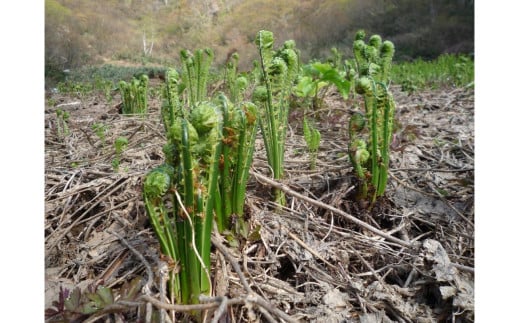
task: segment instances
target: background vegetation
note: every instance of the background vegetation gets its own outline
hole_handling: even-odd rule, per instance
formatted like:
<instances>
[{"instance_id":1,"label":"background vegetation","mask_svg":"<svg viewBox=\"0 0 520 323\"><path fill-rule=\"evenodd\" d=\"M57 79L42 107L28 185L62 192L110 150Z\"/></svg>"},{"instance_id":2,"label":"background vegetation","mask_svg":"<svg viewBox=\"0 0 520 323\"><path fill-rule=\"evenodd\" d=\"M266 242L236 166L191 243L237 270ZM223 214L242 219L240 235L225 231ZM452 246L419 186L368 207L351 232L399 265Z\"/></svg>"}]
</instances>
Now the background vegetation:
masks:
<instances>
[{"instance_id":1,"label":"background vegetation","mask_svg":"<svg viewBox=\"0 0 520 323\"><path fill-rule=\"evenodd\" d=\"M232 52L238 51L241 58L241 69L249 69L252 61L256 59L255 36L259 29L275 30L277 42L293 38L301 50L301 60L324 59L330 56L330 48L335 47L342 53L349 54L355 32L362 28L369 34L376 33L393 42L397 48L396 61L409 60L420 58L430 60L444 53L457 53L472 54L474 46L474 0L293 0L280 1L268 0L113 0L95 1L45 0L45 66L46 84L53 80L64 80L64 70L90 65L117 64L140 66L175 64L180 50L207 47L214 49L216 65L224 63Z\"/></svg>"}]
</instances>

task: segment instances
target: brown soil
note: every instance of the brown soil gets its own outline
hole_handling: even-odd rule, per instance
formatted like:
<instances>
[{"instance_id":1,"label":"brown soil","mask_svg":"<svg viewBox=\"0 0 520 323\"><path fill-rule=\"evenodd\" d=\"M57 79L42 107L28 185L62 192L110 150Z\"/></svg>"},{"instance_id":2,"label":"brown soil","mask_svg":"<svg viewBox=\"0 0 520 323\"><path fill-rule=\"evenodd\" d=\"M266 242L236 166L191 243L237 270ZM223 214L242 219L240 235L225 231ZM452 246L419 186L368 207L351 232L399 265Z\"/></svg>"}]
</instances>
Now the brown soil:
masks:
<instances>
[{"instance_id":1,"label":"brown soil","mask_svg":"<svg viewBox=\"0 0 520 323\"><path fill-rule=\"evenodd\" d=\"M301 114L292 113L286 147L286 177L281 185L287 196L287 207L277 212L270 201L269 190L278 183L271 182L262 141L259 135L246 203L250 227L260 227L260 239L242 242L238 247L218 245L212 254L213 301L222 305L222 312L213 307L206 316L219 322L264 321L341 322L474 322L474 89L445 88L407 95L395 87L397 130L392 151L389 184L385 196L370 210L359 205L352 197L356 184L347 155L347 121L355 106L338 99L334 92L327 93L321 110L316 112L322 139L316 170L308 170L309 160L301 129ZM130 303L116 297L116 304L88 315L78 316L78 321L98 322L144 322L166 302L160 284L163 261L159 253L159 245L148 222L141 197L142 180L146 173L163 162L164 130L159 118L160 99L150 99L150 113L144 117L119 115L118 110L119 96L109 105L102 96L77 97L54 94L50 96L57 104L45 108L45 239L46 309L59 299L60 289L89 291L101 285L112 288L114 295L122 295L122 286L136 277L142 277L139 294ZM122 155L119 171L112 169L114 139L120 136L128 137L129 145ZM57 131L57 108L70 112L69 134L60 136ZM103 123L107 128L105 145L92 128L93 123ZM175 314L177 319L185 318L180 307ZM169 310L165 323L173 315ZM216 233L215 241L222 241Z\"/></svg>"}]
</instances>

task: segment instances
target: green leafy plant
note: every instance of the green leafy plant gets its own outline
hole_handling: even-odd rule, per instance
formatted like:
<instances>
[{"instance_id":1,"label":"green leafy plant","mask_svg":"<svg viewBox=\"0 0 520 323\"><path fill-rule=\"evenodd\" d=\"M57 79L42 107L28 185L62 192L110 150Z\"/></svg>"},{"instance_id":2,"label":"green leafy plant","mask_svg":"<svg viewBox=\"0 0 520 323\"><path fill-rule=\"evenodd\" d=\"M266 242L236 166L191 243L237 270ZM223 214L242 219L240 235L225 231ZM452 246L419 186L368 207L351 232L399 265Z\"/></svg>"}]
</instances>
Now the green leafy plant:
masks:
<instances>
[{"instance_id":1,"label":"green leafy plant","mask_svg":"<svg viewBox=\"0 0 520 323\"><path fill-rule=\"evenodd\" d=\"M316 167L316 162L318 154L318 150L320 145L321 135L318 129L317 129L308 121L306 117L304 117L303 124L303 132L305 141L310 154L310 170L314 170Z\"/></svg>"},{"instance_id":2,"label":"green leafy plant","mask_svg":"<svg viewBox=\"0 0 520 323\"><path fill-rule=\"evenodd\" d=\"M360 181L360 188L358 192L358 198L365 201L370 194L371 205L375 202L376 198L383 195L387 184L390 148L393 126L395 103L389 89L391 66L395 46L389 41L383 41L379 35L371 36L368 43L364 41L365 33L361 30L356 36L353 47L357 70L357 75L355 79L355 92L363 96L365 108L364 114L356 113L351 117L349 124L350 141L349 146L349 155L356 174ZM363 131L366 127L368 134Z\"/></svg>"},{"instance_id":3,"label":"green leafy plant","mask_svg":"<svg viewBox=\"0 0 520 323\"><path fill-rule=\"evenodd\" d=\"M314 62L303 67L302 74L298 81L297 85L295 87L295 94L300 97L313 97L312 105L314 110L321 108L321 100L318 98L319 90L327 86L335 85L337 89L344 99L347 99L350 91L351 83L346 77L346 72L339 70L333 65L329 63Z\"/></svg>"},{"instance_id":4,"label":"green leafy plant","mask_svg":"<svg viewBox=\"0 0 520 323\"><path fill-rule=\"evenodd\" d=\"M259 84L255 89L253 95L253 102L259 106L259 122L267 154L268 163L275 179L282 179L284 171L284 163L285 143L288 117L289 99L293 85L298 74L299 66L299 59L295 47L294 41L290 40L285 42L282 48L276 51L273 49L274 41L273 32L262 30L257 33L255 42L259 50L260 62ZM285 205L285 196L281 190L274 188L274 198L275 202L281 205Z\"/></svg>"},{"instance_id":5,"label":"green leafy plant","mask_svg":"<svg viewBox=\"0 0 520 323\"><path fill-rule=\"evenodd\" d=\"M149 80L147 74L141 74L138 78L134 78L128 83L124 81L119 81L119 90L121 94L122 102L122 110L123 114L147 114L148 97L147 99L148 91L148 84Z\"/></svg>"},{"instance_id":6,"label":"green leafy plant","mask_svg":"<svg viewBox=\"0 0 520 323\"><path fill-rule=\"evenodd\" d=\"M70 133L68 125L68 121L70 117L70 113L67 111L62 110L57 108L56 113L57 119L56 124L58 137L62 139Z\"/></svg>"},{"instance_id":7,"label":"green leafy plant","mask_svg":"<svg viewBox=\"0 0 520 323\"><path fill-rule=\"evenodd\" d=\"M474 84L474 63L473 59L465 55L443 54L433 60L427 61L420 58L411 62L401 62L392 66L392 81L401 85L402 90L411 93L424 88L438 88L444 86L458 86L456 87L471 86Z\"/></svg>"},{"instance_id":8,"label":"green leafy plant","mask_svg":"<svg viewBox=\"0 0 520 323\"><path fill-rule=\"evenodd\" d=\"M112 161L112 166L116 172L117 170L118 172L122 154L128 145L128 139L125 137L119 137L115 140L114 144L115 152L115 156L113 160Z\"/></svg>"},{"instance_id":9,"label":"green leafy plant","mask_svg":"<svg viewBox=\"0 0 520 323\"><path fill-rule=\"evenodd\" d=\"M82 82L67 81L63 82L58 82L57 87L58 92L63 93L73 94L79 98L83 98L89 93L93 91L93 86L91 82Z\"/></svg>"},{"instance_id":10,"label":"green leafy plant","mask_svg":"<svg viewBox=\"0 0 520 323\"><path fill-rule=\"evenodd\" d=\"M327 82L306 74L308 73L305 72L307 69L305 65L303 75L300 76L298 82L294 88L294 92L296 96L304 99L305 100L304 104L310 106L312 110L318 110L321 106L322 99L318 97L318 95L321 89L328 85Z\"/></svg>"},{"instance_id":11,"label":"green leafy plant","mask_svg":"<svg viewBox=\"0 0 520 323\"><path fill-rule=\"evenodd\" d=\"M102 147L105 147L106 143L106 137L107 129L107 125L106 125L102 123L94 123L91 127L100 140L102 144Z\"/></svg>"},{"instance_id":12,"label":"green leafy plant","mask_svg":"<svg viewBox=\"0 0 520 323\"><path fill-rule=\"evenodd\" d=\"M99 85L100 90L102 90L104 95L107 102L107 103L111 104L113 99L112 92L114 89L114 85L112 81L106 80L102 80L100 81L98 87Z\"/></svg>"},{"instance_id":13,"label":"green leafy plant","mask_svg":"<svg viewBox=\"0 0 520 323\"><path fill-rule=\"evenodd\" d=\"M58 102L57 101L56 99L51 97L52 98L48 98L47 100L47 104L48 106L52 106L52 107L56 106Z\"/></svg>"},{"instance_id":14,"label":"green leafy plant","mask_svg":"<svg viewBox=\"0 0 520 323\"><path fill-rule=\"evenodd\" d=\"M124 310L110 307L120 301L132 301L136 299L139 293L142 282L142 278L139 275L129 282L125 282L118 292L108 287L92 285L88 287L86 291L82 291L77 287L71 291L60 287L60 291L58 295L58 300L52 302L52 307L45 309L45 314L46 322L58 323L65 322L80 322L84 321L92 315L105 311L109 311L112 313L122 312Z\"/></svg>"},{"instance_id":15,"label":"green leafy plant","mask_svg":"<svg viewBox=\"0 0 520 323\"><path fill-rule=\"evenodd\" d=\"M411 76L401 80L401 91L406 92L407 92L409 96L411 94L417 92L418 88L424 87L424 84L419 80Z\"/></svg>"}]
</instances>

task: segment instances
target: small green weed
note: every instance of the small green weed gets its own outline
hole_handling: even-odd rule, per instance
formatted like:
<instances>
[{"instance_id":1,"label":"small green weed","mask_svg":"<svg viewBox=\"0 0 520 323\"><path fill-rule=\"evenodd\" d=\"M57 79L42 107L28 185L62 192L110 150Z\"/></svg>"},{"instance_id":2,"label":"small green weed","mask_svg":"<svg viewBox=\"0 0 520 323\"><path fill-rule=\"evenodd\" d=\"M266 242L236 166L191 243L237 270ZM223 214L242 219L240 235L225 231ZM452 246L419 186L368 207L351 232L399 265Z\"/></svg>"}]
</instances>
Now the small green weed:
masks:
<instances>
[{"instance_id":1,"label":"small green weed","mask_svg":"<svg viewBox=\"0 0 520 323\"><path fill-rule=\"evenodd\" d=\"M128 139L125 137L119 137L115 140L114 144L115 152L115 156L113 160L112 161L112 166L116 172L120 169L119 168L121 158L123 151L127 148L128 144Z\"/></svg>"},{"instance_id":2,"label":"small green weed","mask_svg":"<svg viewBox=\"0 0 520 323\"><path fill-rule=\"evenodd\" d=\"M142 284L142 278L138 276L129 282L125 282L118 292L110 288L102 286L91 285L83 292L77 287L71 291L67 289L60 288L58 300L52 302L52 307L45 309L45 314L46 322L82 322L91 316L102 312L106 312L110 311L112 313L123 312L125 307L116 310L113 305L120 301L134 301L139 294Z\"/></svg>"},{"instance_id":3,"label":"small green weed","mask_svg":"<svg viewBox=\"0 0 520 323\"><path fill-rule=\"evenodd\" d=\"M57 89L59 93L70 94L75 96L81 99L85 97L90 93L93 91L93 84L89 82L82 82L64 81L66 82L61 82L57 84Z\"/></svg>"},{"instance_id":4,"label":"small green weed","mask_svg":"<svg viewBox=\"0 0 520 323\"><path fill-rule=\"evenodd\" d=\"M106 146L106 134L108 130L107 125L106 125L102 123L94 123L91 127L100 140L103 148Z\"/></svg>"},{"instance_id":5,"label":"small green weed","mask_svg":"<svg viewBox=\"0 0 520 323\"><path fill-rule=\"evenodd\" d=\"M56 113L57 119L56 123L57 129L57 134L60 139L62 139L67 136L68 136L70 132L69 129L68 125L68 121L70 117L70 113L67 111L62 110L57 108Z\"/></svg>"},{"instance_id":6,"label":"small green weed","mask_svg":"<svg viewBox=\"0 0 520 323\"><path fill-rule=\"evenodd\" d=\"M303 124L303 128L304 138L308 149L311 156L310 165L310 170L314 170L316 167L316 163L318 154L318 150L320 145L321 135L318 129L313 126L307 119L308 118L304 117Z\"/></svg>"}]
</instances>

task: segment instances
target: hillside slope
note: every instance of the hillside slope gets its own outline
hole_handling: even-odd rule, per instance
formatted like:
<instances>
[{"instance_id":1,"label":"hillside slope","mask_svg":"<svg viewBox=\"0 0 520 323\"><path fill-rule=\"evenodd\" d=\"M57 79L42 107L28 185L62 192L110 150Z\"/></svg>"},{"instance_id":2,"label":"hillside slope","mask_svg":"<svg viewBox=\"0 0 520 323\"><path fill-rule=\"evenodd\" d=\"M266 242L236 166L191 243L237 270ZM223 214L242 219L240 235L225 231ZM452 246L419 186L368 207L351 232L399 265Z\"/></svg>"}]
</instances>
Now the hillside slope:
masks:
<instances>
[{"instance_id":1,"label":"hillside slope","mask_svg":"<svg viewBox=\"0 0 520 323\"><path fill-rule=\"evenodd\" d=\"M355 31L363 27L369 34L376 33L393 41L398 49L396 59L409 59L417 57L433 58L444 52L473 52L474 36L474 1L468 0L449 1L411 0L378 1L374 0L289 0L285 1L263 0L178 0L141 0L78 1L68 0L45 0L45 52L46 74L88 64L98 64L109 61L121 60L142 63L152 62L161 63L176 61L180 50L207 47L214 49L217 63L222 63L231 51L238 50L244 62L250 63L256 56L256 50L253 44L255 33L262 28L274 31L278 42L293 38L301 50L303 59L324 58L333 46L345 53L349 50Z\"/></svg>"}]
</instances>

